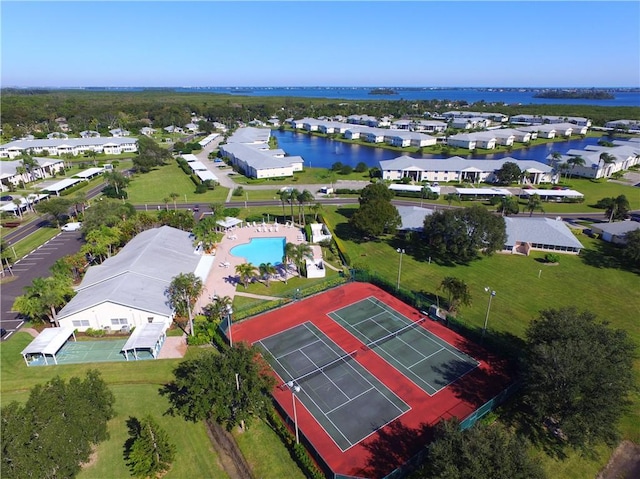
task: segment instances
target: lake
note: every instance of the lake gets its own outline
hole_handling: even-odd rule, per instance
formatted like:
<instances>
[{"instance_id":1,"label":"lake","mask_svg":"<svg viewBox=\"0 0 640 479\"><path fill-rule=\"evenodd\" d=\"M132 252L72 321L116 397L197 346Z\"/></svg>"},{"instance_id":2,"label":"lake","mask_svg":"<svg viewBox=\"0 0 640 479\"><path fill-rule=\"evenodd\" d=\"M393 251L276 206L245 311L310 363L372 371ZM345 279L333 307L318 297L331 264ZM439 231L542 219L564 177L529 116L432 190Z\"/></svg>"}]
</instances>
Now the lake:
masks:
<instances>
[{"instance_id":1,"label":"lake","mask_svg":"<svg viewBox=\"0 0 640 479\"><path fill-rule=\"evenodd\" d=\"M290 156L302 156L305 161L305 167L330 168L336 161L354 167L360 162L364 162L368 167L379 167L380 160L387 160L396 158L406 153L379 148L348 143L298 132L272 130L272 134L278 141L278 147L284 150ZM534 146L529 148L485 155L475 154L472 158L481 159L497 159L508 157L540 161L546 164L546 157L554 152L564 153L571 149L582 149L588 145L596 145L599 138L589 137L582 139L577 139ZM424 154L420 155L414 153L406 155L418 158L446 159L439 155Z\"/></svg>"}]
</instances>

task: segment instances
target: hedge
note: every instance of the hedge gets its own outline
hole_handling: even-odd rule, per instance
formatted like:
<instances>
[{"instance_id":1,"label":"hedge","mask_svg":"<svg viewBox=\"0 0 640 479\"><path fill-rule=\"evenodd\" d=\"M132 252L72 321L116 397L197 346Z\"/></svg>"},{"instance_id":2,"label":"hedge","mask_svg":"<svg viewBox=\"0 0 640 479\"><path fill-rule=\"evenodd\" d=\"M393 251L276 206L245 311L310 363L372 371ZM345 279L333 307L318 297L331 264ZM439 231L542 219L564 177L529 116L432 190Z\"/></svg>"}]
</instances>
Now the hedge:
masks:
<instances>
[{"instance_id":1,"label":"hedge","mask_svg":"<svg viewBox=\"0 0 640 479\"><path fill-rule=\"evenodd\" d=\"M335 244L339 255L344 265L350 265L351 261L346 248L344 244L341 239L337 237L333 231L333 227L327 219L322 215L322 220L330 231L332 235L333 240Z\"/></svg>"}]
</instances>

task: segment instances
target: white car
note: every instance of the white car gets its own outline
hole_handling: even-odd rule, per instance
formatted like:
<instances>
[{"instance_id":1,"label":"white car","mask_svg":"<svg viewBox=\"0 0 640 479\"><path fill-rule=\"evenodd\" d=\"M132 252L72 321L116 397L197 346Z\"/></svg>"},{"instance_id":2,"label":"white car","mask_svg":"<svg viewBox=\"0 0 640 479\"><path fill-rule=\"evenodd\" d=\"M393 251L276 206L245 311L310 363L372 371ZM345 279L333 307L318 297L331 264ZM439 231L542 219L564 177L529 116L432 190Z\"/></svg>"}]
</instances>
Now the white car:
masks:
<instances>
[{"instance_id":1,"label":"white car","mask_svg":"<svg viewBox=\"0 0 640 479\"><path fill-rule=\"evenodd\" d=\"M62 231L77 231L81 229L82 227L82 223L80 222L71 222L62 226Z\"/></svg>"}]
</instances>

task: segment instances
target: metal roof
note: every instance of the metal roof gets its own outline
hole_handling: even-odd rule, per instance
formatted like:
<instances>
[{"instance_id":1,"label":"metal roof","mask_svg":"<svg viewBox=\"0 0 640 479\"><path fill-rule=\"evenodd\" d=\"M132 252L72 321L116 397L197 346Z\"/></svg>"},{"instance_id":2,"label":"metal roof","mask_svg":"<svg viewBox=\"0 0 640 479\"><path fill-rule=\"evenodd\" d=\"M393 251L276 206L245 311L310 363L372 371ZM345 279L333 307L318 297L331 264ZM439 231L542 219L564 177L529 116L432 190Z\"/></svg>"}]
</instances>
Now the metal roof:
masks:
<instances>
[{"instance_id":1,"label":"metal roof","mask_svg":"<svg viewBox=\"0 0 640 479\"><path fill-rule=\"evenodd\" d=\"M563 221L540 217L536 218L519 218L509 216L504 217L507 237L506 244L511 247L515 246L516 241L566 247L577 248L581 249L583 246L577 239Z\"/></svg>"},{"instance_id":2,"label":"metal roof","mask_svg":"<svg viewBox=\"0 0 640 479\"><path fill-rule=\"evenodd\" d=\"M69 338L74 334L75 328L71 326L66 327L45 328L22 352L21 355L32 354L55 355Z\"/></svg>"}]
</instances>

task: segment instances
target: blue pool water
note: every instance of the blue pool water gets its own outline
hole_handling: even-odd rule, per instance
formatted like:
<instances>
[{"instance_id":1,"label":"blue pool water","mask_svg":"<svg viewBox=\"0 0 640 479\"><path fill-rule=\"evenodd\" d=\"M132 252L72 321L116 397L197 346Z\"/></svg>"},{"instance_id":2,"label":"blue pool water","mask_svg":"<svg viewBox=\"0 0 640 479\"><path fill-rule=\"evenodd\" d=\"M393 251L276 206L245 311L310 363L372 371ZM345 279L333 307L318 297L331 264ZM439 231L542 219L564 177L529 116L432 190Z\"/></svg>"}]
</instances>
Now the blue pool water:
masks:
<instances>
[{"instance_id":1,"label":"blue pool water","mask_svg":"<svg viewBox=\"0 0 640 479\"><path fill-rule=\"evenodd\" d=\"M247 262L251 263L256 266L258 266L263 263L271 263L272 265L281 264L282 262L286 240L284 237L277 237L275 238L252 238L249 243L244 244L233 247L230 252L233 256L245 258Z\"/></svg>"}]
</instances>

